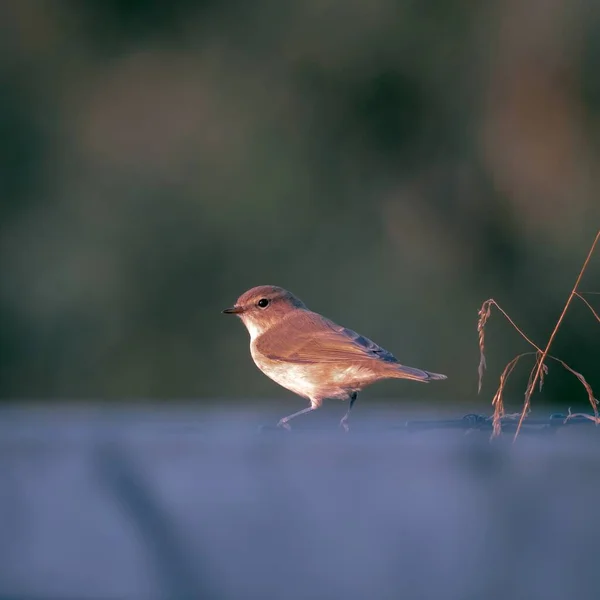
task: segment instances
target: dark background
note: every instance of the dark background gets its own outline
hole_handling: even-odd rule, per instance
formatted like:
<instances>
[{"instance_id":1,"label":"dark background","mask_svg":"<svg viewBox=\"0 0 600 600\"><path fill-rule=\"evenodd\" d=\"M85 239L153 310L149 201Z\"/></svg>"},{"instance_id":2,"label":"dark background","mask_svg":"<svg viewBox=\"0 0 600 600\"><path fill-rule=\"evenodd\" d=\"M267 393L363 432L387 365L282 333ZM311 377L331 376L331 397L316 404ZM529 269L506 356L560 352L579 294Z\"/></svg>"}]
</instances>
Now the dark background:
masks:
<instances>
[{"instance_id":1,"label":"dark background","mask_svg":"<svg viewBox=\"0 0 600 600\"><path fill-rule=\"evenodd\" d=\"M380 342L403 362L450 375L445 385L426 388L430 399L472 400L476 389L477 309L487 297L495 297L539 345L545 344L597 228L600 214L600 7L590 0L538 2L400 1L216 2L106 1L8 2L1 5L2 49L0 56L0 316L0 398L207 398L287 395L254 370L242 327L218 313L251 286L268 283L290 288L310 307ZM598 324L580 302L571 311L553 350L597 386ZM526 346L497 318L490 328L490 375L481 401L486 407L505 361ZM553 368L545 399L583 405L587 397L573 378ZM395 396L414 393L396 382L371 389L370 396ZM600 258L596 256L581 289L599 290ZM516 375L526 382L527 367Z\"/></svg>"},{"instance_id":2,"label":"dark background","mask_svg":"<svg viewBox=\"0 0 600 600\"><path fill-rule=\"evenodd\" d=\"M487 326L488 374L480 397L477 392L477 310L493 296L539 346L545 345L600 224L600 4L593 0L512 0L493 2L435 0L175 1L16 0L0 2L0 400L0 600L316 598L597 599L599 465L597 428L565 427L546 437L524 432L518 443L488 442L489 432L435 431L410 434L400 426L408 418L460 417L467 411L486 413L505 362L528 347L496 313ZM250 359L247 334L237 319L219 314L248 287L273 283L292 290L311 308L379 342L406 364L448 374L449 380L426 386L394 381L370 387L356 404L348 436L337 425L346 407L334 401L287 432L256 429L306 405L259 373ZM600 389L600 324L576 298L551 350ZM552 363L543 391L532 398L535 412L590 410L586 393L574 376ZM523 363L506 389L507 410L519 409L529 372ZM600 250L591 263L580 289L600 292ZM586 297L600 312L600 295Z\"/></svg>"}]
</instances>

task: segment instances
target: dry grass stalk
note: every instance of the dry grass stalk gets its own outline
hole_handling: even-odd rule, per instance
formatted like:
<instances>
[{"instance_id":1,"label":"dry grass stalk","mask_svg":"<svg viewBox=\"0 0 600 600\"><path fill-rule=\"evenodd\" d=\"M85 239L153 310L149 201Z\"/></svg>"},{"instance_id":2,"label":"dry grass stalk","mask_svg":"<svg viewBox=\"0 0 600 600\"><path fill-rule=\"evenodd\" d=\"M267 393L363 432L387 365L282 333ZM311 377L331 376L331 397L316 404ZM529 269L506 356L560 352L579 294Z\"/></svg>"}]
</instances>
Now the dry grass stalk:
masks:
<instances>
[{"instance_id":1,"label":"dry grass stalk","mask_svg":"<svg viewBox=\"0 0 600 600\"><path fill-rule=\"evenodd\" d=\"M591 259L600 236L600 229L598 231L581 268L574 285L565 304L562 312L552 332L545 348L537 364L534 375L526 391L524 404L519 422L515 433L514 440L516 440L520 432L524 420L530 409L531 397L536 384L539 378L548 353L570 305L576 293L583 276ZM594 413L597 417L597 407L596 403L592 403L594 409Z\"/></svg>"},{"instance_id":2,"label":"dry grass stalk","mask_svg":"<svg viewBox=\"0 0 600 600\"><path fill-rule=\"evenodd\" d=\"M491 314L491 307L494 306L498 309L514 328L526 341L540 352L541 350L516 324L504 309L491 297L483 303L478 313L479 317L477 326L479 337L480 361L478 369L479 378L478 385L478 394L481 391L483 376L485 369L487 365L485 357L485 326Z\"/></svg>"},{"instance_id":3,"label":"dry grass stalk","mask_svg":"<svg viewBox=\"0 0 600 600\"><path fill-rule=\"evenodd\" d=\"M477 327L479 339L480 360L478 368L478 394L481 390L483 375L487 365L485 355L485 327L491 315L491 307L495 306L504 316L518 333L535 349L536 361L530 373L526 390L523 408L520 414L514 440L518 437L523 421L530 411L531 397L537 384L541 392L548 370L545 360L549 358L558 362L567 370L577 377L587 391L588 398L594 412L594 417L588 417L600 425L600 418L598 414L598 400L594 397L593 390L582 374L576 371L563 361L549 354L550 347L565 316L573 297L577 296L583 300L596 318L600 321L600 318L591 305L576 291L579 285L600 237L599 230L590 249L567 301L544 350L534 343L500 306L493 298L486 300L482 305L478 313L478 322ZM533 352L526 352L519 355L510 361L505 367L500 377L499 385L492 400L492 404L494 408L492 437L498 436L501 432L501 421L506 417L503 400L504 389L508 379L522 356L534 354Z\"/></svg>"},{"instance_id":4,"label":"dry grass stalk","mask_svg":"<svg viewBox=\"0 0 600 600\"><path fill-rule=\"evenodd\" d=\"M526 390L530 389L531 385L532 385L534 372L536 371L541 354L539 353L542 351L537 351L536 354L536 359L535 364L533 368L530 372L527 384Z\"/></svg>"},{"instance_id":5,"label":"dry grass stalk","mask_svg":"<svg viewBox=\"0 0 600 600\"><path fill-rule=\"evenodd\" d=\"M567 417L565 418L564 423L568 422L571 419L578 417L587 419L593 421L596 425L600 425L600 418L597 414L593 416L588 414L582 413L572 413L570 408L569 408Z\"/></svg>"},{"instance_id":6,"label":"dry grass stalk","mask_svg":"<svg viewBox=\"0 0 600 600\"><path fill-rule=\"evenodd\" d=\"M480 360L478 370L478 394L481 391L483 376L486 367L485 348L485 326L491 314L491 310L492 306L498 309L501 313L521 336L525 340L536 350L536 356L543 351L533 342L494 299L490 298L483 303L478 313L479 317L477 326L479 339ZM520 359L524 356L533 354L529 352L519 355L510 361L506 366L500 377L499 385L492 400L492 405L494 408L492 437L497 437L501 432L501 422L505 415L503 396L505 386L509 377ZM530 382L533 376L533 370L530 376Z\"/></svg>"},{"instance_id":7,"label":"dry grass stalk","mask_svg":"<svg viewBox=\"0 0 600 600\"><path fill-rule=\"evenodd\" d=\"M542 391L545 380L545 375L546 377L548 373L548 369L547 365L543 365L542 367L542 371L540 375L539 384L539 389L540 393Z\"/></svg>"},{"instance_id":8,"label":"dry grass stalk","mask_svg":"<svg viewBox=\"0 0 600 600\"><path fill-rule=\"evenodd\" d=\"M536 353L536 360L534 365L530 373L525 393L525 403L524 408L526 404L527 406L527 415L530 411L529 405L527 403L527 398L533 394L534 389L537 382L535 376L540 368L541 366L540 377L540 383L542 380L542 373L547 372L547 367L542 361L543 353L544 352L538 349Z\"/></svg>"},{"instance_id":9,"label":"dry grass stalk","mask_svg":"<svg viewBox=\"0 0 600 600\"><path fill-rule=\"evenodd\" d=\"M507 381L520 359L524 356L532 354L531 351L527 353L522 353L511 360L505 367L500 377L500 382L492 400L492 406L494 407L493 422L492 421L493 427L492 437L497 437L501 432L501 426L502 420L506 415L503 400L504 389Z\"/></svg>"},{"instance_id":10,"label":"dry grass stalk","mask_svg":"<svg viewBox=\"0 0 600 600\"><path fill-rule=\"evenodd\" d=\"M478 368L478 393L482 392L481 391L483 376L485 370L487 366L485 356L485 325L491 314L491 304L496 302L491 299L487 299L483 304L478 313L479 317L477 327L479 340L480 360Z\"/></svg>"},{"instance_id":11,"label":"dry grass stalk","mask_svg":"<svg viewBox=\"0 0 600 600\"><path fill-rule=\"evenodd\" d=\"M588 395L588 399L592 408L594 412L594 417L598 419L598 400L594 397L594 393L590 385L586 380L582 374L576 371L563 361L553 356L548 357L560 363L566 370L570 372L581 382L585 389Z\"/></svg>"},{"instance_id":12,"label":"dry grass stalk","mask_svg":"<svg viewBox=\"0 0 600 600\"><path fill-rule=\"evenodd\" d=\"M520 354L511 360L505 367L500 377L499 385L492 400L492 406L494 407L493 422L493 430L492 437L497 437L501 432L501 422L509 415L506 415L503 400L504 390L509 377L512 373L518 362L522 357L536 354L536 360L534 366L530 372L526 391L528 392L532 389L534 373L537 371L542 354L542 350L536 348L536 352L528 352ZM591 420L597 419L598 424L600 424L600 417L598 413L598 408L599 402L594 396L593 389L582 374L575 370L562 360L552 355L547 355L547 359L553 360L557 362L566 370L573 374L581 383L585 389L588 395L588 399L594 412L594 417L588 416ZM548 367L545 363L541 369L541 373L539 379L539 390L541 391L546 377L548 373ZM513 420L516 416L521 420L522 413L515 413L510 415Z\"/></svg>"},{"instance_id":13,"label":"dry grass stalk","mask_svg":"<svg viewBox=\"0 0 600 600\"><path fill-rule=\"evenodd\" d=\"M585 303L596 319L600 322L600 317L596 312L589 302L585 299L581 293L575 292L575 295L579 298Z\"/></svg>"}]
</instances>

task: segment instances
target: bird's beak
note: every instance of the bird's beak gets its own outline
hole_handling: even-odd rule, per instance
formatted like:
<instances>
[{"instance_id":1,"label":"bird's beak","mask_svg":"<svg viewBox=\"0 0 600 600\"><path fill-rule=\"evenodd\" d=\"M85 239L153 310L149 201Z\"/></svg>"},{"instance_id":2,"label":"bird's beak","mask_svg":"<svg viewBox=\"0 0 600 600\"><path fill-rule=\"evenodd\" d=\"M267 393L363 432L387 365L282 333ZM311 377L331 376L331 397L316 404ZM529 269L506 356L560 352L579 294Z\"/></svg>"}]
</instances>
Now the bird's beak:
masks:
<instances>
[{"instance_id":1,"label":"bird's beak","mask_svg":"<svg viewBox=\"0 0 600 600\"><path fill-rule=\"evenodd\" d=\"M227 314L239 314L243 312L243 308L239 306L232 306L234 307L227 308L222 311L222 313Z\"/></svg>"}]
</instances>

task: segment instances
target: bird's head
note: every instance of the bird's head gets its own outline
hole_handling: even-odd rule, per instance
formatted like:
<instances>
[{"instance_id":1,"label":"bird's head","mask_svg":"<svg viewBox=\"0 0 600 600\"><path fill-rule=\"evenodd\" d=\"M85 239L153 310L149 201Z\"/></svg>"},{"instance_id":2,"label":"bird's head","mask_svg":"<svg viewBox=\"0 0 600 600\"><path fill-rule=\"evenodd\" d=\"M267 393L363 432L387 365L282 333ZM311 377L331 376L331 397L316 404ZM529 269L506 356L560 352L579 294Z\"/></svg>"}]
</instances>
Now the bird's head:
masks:
<instances>
[{"instance_id":1,"label":"bird's head","mask_svg":"<svg viewBox=\"0 0 600 600\"><path fill-rule=\"evenodd\" d=\"M301 310L306 310L306 306L290 292L278 286L264 285L252 288L241 295L233 306L222 311L226 314L234 314L239 316L249 332L252 339L260 335L278 323L292 311Z\"/></svg>"}]
</instances>

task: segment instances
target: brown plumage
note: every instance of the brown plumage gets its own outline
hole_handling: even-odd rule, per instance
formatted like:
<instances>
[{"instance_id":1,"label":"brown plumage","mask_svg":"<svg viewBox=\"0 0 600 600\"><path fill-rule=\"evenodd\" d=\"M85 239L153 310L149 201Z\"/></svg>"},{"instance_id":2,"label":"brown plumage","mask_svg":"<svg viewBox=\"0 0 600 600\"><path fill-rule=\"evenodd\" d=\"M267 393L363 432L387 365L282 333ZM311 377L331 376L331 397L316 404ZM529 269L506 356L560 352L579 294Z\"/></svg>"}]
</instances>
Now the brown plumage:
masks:
<instances>
[{"instance_id":1,"label":"brown plumage","mask_svg":"<svg viewBox=\"0 0 600 600\"><path fill-rule=\"evenodd\" d=\"M340 424L347 430L349 413L360 389L377 381L390 378L409 379L423 382L446 379L446 376L403 365L389 352L369 339L341 326L310 310L290 292L275 286L258 286L244 293L232 308L222 311L229 314L237 314L242 320L250 333L251 341L250 346L253 359L260 370L282 386L310 400L310 407L281 419L279 425L289 427L288 423L292 418L319 407L325 398L335 398L350 401L349 409Z\"/></svg>"}]
</instances>

